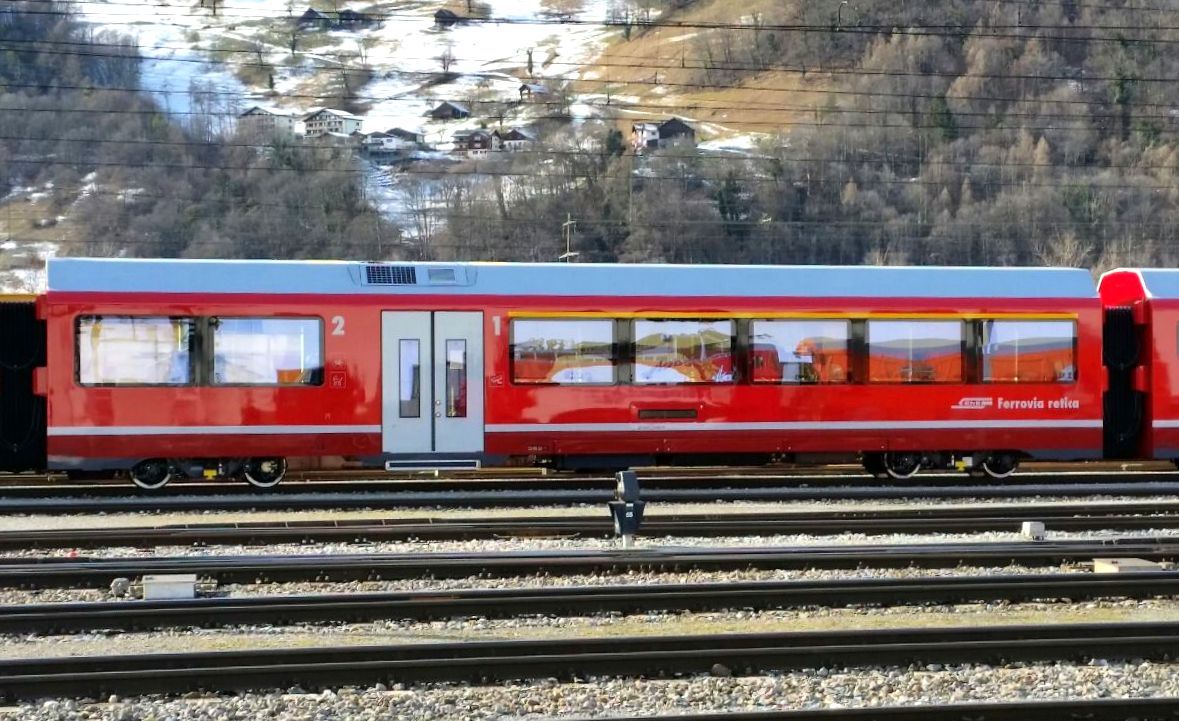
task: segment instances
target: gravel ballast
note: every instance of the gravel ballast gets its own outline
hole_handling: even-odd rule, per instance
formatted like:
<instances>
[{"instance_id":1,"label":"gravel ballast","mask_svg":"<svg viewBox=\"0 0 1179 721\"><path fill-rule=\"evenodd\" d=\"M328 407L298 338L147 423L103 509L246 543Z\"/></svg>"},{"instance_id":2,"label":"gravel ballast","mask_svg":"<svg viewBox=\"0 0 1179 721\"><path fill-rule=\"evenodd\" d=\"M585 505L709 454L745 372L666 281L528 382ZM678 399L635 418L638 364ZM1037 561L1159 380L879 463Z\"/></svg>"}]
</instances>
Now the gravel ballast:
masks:
<instances>
[{"instance_id":1,"label":"gravel ballast","mask_svg":"<svg viewBox=\"0 0 1179 721\"><path fill-rule=\"evenodd\" d=\"M256 625L209 629L176 628L150 632L76 634L61 636L0 636L0 658L88 655L115 655L230 650L240 648L280 648L400 644L446 641L548 639L815 631L1068 623L1179 622L1179 601L1170 599L1093 601L1081 603L986 603L874 608L855 607L847 608L809 607L782 610L691 613L658 612L585 616L525 616L501 619L461 618L423 622L391 620L362 623L269 625Z\"/></svg>"},{"instance_id":2,"label":"gravel ballast","mask_svg":"<svg viewBox=\"0 0 1179 721\"><path fill-rule=\"evenodd\" d=\"M266 719L276 721L347 719L356 721L450 719L511 720L577 716L604 718L626 713L647 715L722 711L892 706L999 701L1166 697L1179 695L1179 664L1142 661L1112 662L1097 660L1087 664L1016 664L1007 666L969 665L816 669L748 677L698 676L669 680L593 679L577 683L546 681L489 686L439 685L345 688L310 693L299 690L235 696L193 694L191 698L110 698L98 703L69 700L54 700L16 706L0 713L31 721L90 719L96 721L226 721L232 719Z\"/></svg>"},{"instance_id":3,"label":"gravel ballast","mask_svg":"<svg viewBox=\"0 0 1179 721\"><path fill-rule=\"evenodd\" d=\"M280 521L307 522L395 518L404 519L420 519L429 518L454 520L476 518L521 519L543 516L598 516L605 520L609 518L605 503L551 506L492 508L468 508L456 507L408 509L334 509L271 511L118 512L77 515L0 515L0 528L7 531L133 527L187 524L221 524ZM874 511L883 510L917 510L928 508L985 506L998 514L1005 508L1024 508L1031 504L1074 505L1079 507L1094 504L1174 503L1174 495L1134 497L1094 495L1081 497L1031 496L1014 501L1009 498L918 498L899 500L838 500L775 502L651 503L645 510L646 516L655 517L679 514L718 514L816 512L850 510Z\"/></svg>"},{"instance_id":4,"label":"gravel ballast","mask_svg":"<svg viewBox=\"0 0 1179 721\"><path fill-rule=\"evenodd\" d=\"M747 569L731 571L640 572L635 570L617 574L541 575L518 577L489 577L392 579L380 581L262 583L258 584L228 584L218 589L218 594L230 597L318 594L420 591L442 591L477 588L568 587L574 586L745 582L750 581L821 581L846 579L893 578L915 578L957 576L1017 575L1085 572L1082 567L1032 567L1012 565L1001 567L913 568L891 569ZM49 589L33 590L0 588L0 604L19 604L111 600L108 589Z\"/></svg>"},{"instance_id":5,"label":"gravel ballast","mask_svg":"<svg viewBox=\"0 0 1179 721\"><path fill-rule=\"evenodd\" d=\"M609 538L572 538L514 537L496 539L409 541L295 544L178 546L160 546L149 548L118 546L79 550L55 549L51 550L35 549L1 551L0 558L59 557L124 558L178 556L194 557L215 556L273 556L363 554L403 554L605 550L621 549L620 540ZM713 537L669 536L638 537L635 549L646 549L776 547L782 548L932 544L970 544L1030 542L1016 530L971 533L883 534L846 533L835 535L813 535L805 534ZM1147 538L1179 539L1179 528L1148 529L1129 531L1052 532L1049 525L1047 541L1078 541Z\"/></svg>"}]
</instances>

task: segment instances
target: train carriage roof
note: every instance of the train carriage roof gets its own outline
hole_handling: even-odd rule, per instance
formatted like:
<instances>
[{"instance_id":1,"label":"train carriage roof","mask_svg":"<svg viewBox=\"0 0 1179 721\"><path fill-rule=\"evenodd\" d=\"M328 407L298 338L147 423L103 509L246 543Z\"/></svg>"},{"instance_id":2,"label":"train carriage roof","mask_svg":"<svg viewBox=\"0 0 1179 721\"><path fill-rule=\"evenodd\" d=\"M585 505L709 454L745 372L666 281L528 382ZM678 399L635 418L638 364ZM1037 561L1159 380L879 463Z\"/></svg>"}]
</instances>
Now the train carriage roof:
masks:
<instances>
[{"instance_id":1,"label":"train carriage roof","mask_svg":"<svg viewBox=\"0 0 1179 721\"><path fill-rule=\"evenodd\" d=\"M1149 269L1119 268L1104 273L1099 280L1102 297L1119 302L1148 299L1161 300L1179 300L1179 269Z\"/></svg>"},{"instance_id":2,"label":"train carriage roof","mask_svg":"<svg viewBox=\"0 0 1179 721\"><path fill-rule=\"evenodd\" d=\"M463 295L814 297L933 298L1096 298L1096 290L1087 270L1057 268L980 268L946 267L666 265L479 263L380 263L318 261L51 258L48 262L48 292L256 293L261 294L382 294L447 293Z\"/></svg>"}]
</instances>

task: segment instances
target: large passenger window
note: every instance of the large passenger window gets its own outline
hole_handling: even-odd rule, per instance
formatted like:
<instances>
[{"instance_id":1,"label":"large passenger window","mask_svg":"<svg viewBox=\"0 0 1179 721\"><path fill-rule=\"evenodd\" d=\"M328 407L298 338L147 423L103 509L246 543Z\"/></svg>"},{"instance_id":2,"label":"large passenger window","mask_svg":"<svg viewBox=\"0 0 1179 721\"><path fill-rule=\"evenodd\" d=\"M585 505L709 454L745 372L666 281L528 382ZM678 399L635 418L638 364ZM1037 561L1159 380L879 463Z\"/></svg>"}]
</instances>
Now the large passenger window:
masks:
<instances>
[{"instance_id":1,"label":"large passenger window","mask_svg":"<svg viewBox=\"0 0 1179 721\"><path fill-rule=\"evenodd\" d=\"M77 353L77 380L82 385L152 385L169 386L188 385L193 383L192 344L194 321L190 318L116 316L86 316L78 318L76 339Z\"/></svg>"},{"instance_id":2,"label":"large passenger window","mask_svg":"<svg viewBox=\"0 0 1179 721\"><path fill-rule=\"evenodd\" d=\"M617 361L614 342L614 321L607 319L562 319L544 320L518 319L511 322L513 382L521 384L547 384L570 385L611 384L615 382Z\"/></svg>"},{"instance_id":3,"label":"large passenger window","mask_svg":"<svg viewBox=\"0 0 1179 721\"><path fill-rule=\"evenodd\" d=\"M751 324L751 335L749 351L751 375L753 383L794 384L828 384L849 382L850 365L848 352L849 322L841 320L753 320Z\"/></svg>"},{"instance_id":4,"label":"large passenger window","mask_svg":"<svg viewBox=\"0 0 1179 721\"><path fill-rule=\"evenodd\" d=\"M869 320L867 324L867 338L869 357L868 369L870 382L891 383L961 383L963 379L963 323L959 321L887 320Z\"/></svg>"},{"instance_id":5,"label":"large passenger window","mask_svg":"<svg viewBox=\"0 0 1179 721\"><path fill-rule=\"evenodd\" d=\"M640 384L732 383L734 379L733 353L734 323L729 320L710 321L696 320L636 320L635 325L635 354L634 383Z\"/></svg>"},{"instance_id":6,"label":"large passenger window","mask_svg":"<svg viewBox=\"0 0 1179 721\"><path fill-rule=\"evenodd\" d=\"M1075 348L1075 324L1071 321L1012 321L988 320L983 322L982 374L984 383L1039 383L1072 382L1076 381Z\"/></svg>"},{"instance_id":7,"label":"large passenger window","mask_svg":"<svg viewBox=\"0 0 1179 721\"><path fill-rule=\"evenodd\" d=\"M212 379L213 385L321 385L323 376L323 344L322 321L316 318L212 318L210 322L213 338L213 356Z\"/></svg>"}]
</instances>

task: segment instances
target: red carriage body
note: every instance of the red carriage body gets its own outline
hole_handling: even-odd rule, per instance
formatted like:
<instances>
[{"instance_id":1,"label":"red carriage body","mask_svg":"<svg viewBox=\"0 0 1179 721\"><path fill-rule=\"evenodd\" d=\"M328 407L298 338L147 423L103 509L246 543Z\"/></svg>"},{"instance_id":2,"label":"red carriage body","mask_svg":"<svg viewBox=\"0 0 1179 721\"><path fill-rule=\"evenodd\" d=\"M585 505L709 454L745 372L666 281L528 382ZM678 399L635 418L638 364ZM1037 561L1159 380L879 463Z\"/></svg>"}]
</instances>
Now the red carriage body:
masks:
<instances>
[{"instance_id":1,"label":"red carriage body","mask_svg":"<svg viewBox=\"0 0 1179 721\"><path fill-rule=\"evenodd\" d=\"M150 458L232 459L354 457L398 467L527 462L573 467L605 467L746 457L928 453L946 459L999 453L1057 459L1096 458L1102 454L1102 305L1085 271L1047 269L431 264L375 264L332 262L53 259L40 311L47 324L49 364L38 382L48 399L48 455L57 468L126 468Z\"/></svg>"}]
</instances>

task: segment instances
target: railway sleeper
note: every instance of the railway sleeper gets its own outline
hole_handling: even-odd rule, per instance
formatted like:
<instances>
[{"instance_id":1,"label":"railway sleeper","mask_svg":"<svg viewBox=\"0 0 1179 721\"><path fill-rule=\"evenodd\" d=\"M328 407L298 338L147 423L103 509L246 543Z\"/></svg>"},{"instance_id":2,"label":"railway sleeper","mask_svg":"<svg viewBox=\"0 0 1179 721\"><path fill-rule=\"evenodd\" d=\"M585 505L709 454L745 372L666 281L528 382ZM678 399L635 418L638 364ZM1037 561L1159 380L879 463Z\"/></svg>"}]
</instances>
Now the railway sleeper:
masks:
<instances>
[{"instance_id":1,"label":"railway sleeper","mask_svg":"<svg viewBox=\"0 0 1179 721\"><path fill-rule=\"evenodd\" d=\"M154 491L162 488L172 481L181 478L188 478L212 480L223 479L242 480L257 488L272 488L282 480L287 470L287 461L283 458L196 458L182 459L153 458L142 460L133 466L128 475L135 485L144 490Z\"/></svg>"},{"instance_id":2,"label":"railway sleeper","mask_svg":"<svg viewBox=\"0 0 1179 721\"><path fill-rule=\"evenodd\" d=\"M862 457L862 465L872 476L902 480L911 478L923 469L962 470L976 476L985 476L996 479L1004 479L1013 474L1018 467L1021 457L1019 452L1006 450L965 452L957 451L921 451L899 450L884 452L865 453Z\"/></svg>"}]
</instances>

